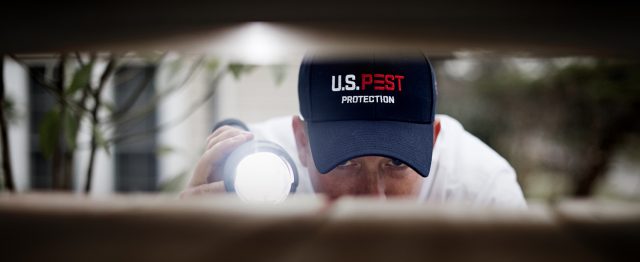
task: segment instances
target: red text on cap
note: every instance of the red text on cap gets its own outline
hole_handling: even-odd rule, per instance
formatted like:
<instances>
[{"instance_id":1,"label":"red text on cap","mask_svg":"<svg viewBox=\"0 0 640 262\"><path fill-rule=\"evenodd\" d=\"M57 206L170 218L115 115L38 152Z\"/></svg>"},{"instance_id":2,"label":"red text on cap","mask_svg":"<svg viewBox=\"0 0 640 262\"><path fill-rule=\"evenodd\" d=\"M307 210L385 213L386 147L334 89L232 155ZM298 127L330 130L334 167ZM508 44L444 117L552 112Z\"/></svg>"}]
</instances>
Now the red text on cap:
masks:
<instances>
[{"instance_id":1,"label":"red text on cap","mask_svg":"<svg viewBox=\"0 0 640 262\"><path fill-rule=\"evenodd\" d=\"M332 75L332 91L336 92L343 91L366 90L368 85L369 86L373 85L373 89L379 91L395 91L397 86L397 91L402 92L402 81L406 78L402 75L390 74L381 74L377 73L373 74L369 73L363 73L361 76L361 86L356 86L356 75L354 74L340 75ZM343 79L344 77L344 86L343 83Z\"/></svg>"}]
</instances>

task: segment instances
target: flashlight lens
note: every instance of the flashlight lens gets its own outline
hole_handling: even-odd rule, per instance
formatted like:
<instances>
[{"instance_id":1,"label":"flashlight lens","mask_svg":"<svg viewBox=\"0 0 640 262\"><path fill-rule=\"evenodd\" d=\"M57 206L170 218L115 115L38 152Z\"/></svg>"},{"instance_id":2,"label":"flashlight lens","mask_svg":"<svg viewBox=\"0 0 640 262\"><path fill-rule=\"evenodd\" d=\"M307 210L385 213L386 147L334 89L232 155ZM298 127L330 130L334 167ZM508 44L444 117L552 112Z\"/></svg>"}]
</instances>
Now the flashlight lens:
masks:
<instances>
[{"instance_id":1,"label":"flashlight lens","mask_svg":"<svg viewBox=\"0 0 640 262\"><path fill-rule=\"evenodd\" d=\"M275 154L268 152L258 152L247 156L239 162L236 168L236 173L234 185L236 192L241 199L248 202L277 203L283 201L287 196L291 189L291 185L294 179L291 168L287 162Z\"/></svg>"}]
</instances>

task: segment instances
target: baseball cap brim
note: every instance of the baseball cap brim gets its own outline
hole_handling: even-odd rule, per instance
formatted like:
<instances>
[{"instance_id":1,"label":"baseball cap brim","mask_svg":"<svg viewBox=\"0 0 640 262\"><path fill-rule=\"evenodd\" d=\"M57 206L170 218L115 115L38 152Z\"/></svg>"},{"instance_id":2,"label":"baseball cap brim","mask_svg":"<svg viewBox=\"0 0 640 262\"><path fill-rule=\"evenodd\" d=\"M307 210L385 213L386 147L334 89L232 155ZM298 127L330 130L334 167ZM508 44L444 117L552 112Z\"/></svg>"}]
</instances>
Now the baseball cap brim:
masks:
<instances>
[{"instance_id":1,"label":"baseball cap brim","mask_svg":"<svg viewBox=\"0 0 640 262\"><path fill-rule=\"evenodd\" d=\"M364 156L380 156L394 158L401 161L424 177L428 176L431 164L433 144L433 123L416 123L393 121L327 121L325 122L307 122L309 139L313 157L317 170L324 174L329 172L342 163L351 159Z\"/></svg>"}]
</instances>

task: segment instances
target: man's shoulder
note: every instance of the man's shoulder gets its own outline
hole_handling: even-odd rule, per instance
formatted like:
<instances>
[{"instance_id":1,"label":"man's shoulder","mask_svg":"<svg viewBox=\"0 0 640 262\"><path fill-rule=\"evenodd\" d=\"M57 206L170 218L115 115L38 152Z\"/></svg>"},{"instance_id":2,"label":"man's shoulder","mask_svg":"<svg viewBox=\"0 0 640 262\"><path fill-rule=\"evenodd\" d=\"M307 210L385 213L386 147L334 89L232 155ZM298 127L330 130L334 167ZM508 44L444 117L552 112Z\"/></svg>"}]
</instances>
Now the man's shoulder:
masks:
<instances>
[{"instance_id":1,"label":"man's shoulder","mask_svg":"<svg viewBox=\"0 0 640 262\"><path fill-rule=\"evenodd\" d=\"M441 136L436 143L441 142L441 147L445 157L452 157L456 160L457 166L474 170L489 172L499 169L512 169L509 163L504 158L488 145L472 134L465 130L461 123L452 117L445 115L437 115L441 122ZM459 166L462 162L466 165Z\"/></svg>"},{"instance_id":2,"label":"man's shoulder","mask_svg":"<svg viewBox=\"0 0 640 262\"><path fill-rule=\"evenodd\" d=\"M516 173L508 161L488 145L472 134L465 130L461 123L452 117L444 115L437 115L441 122L441 130L442 140L438 139L436 147L438 154L438 176L446 176L446 188L457 188L462 198L471 199L487 204L497 202L524 203L521 190L516 180Z\"/></svg>"}]
</instances>

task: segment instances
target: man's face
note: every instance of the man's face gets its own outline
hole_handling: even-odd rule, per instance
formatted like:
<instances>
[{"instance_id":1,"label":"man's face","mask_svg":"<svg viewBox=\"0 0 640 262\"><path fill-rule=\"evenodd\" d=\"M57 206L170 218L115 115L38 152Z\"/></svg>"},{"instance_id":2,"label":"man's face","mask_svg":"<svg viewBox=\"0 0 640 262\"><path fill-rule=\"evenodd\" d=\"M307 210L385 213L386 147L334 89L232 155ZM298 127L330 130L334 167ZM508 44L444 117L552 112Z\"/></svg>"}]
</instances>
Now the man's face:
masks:
<instances>
[{"instance_id":1,"label":"man's face","mask_svg":"<svg viewBox=\"0 0 640 262\"><path fill-rule=\"evenodd\" d=\"M384 157L374 156L367 156L352 159L343 163L326 174L321 174L316 168L309 145L304 123L298 118L294 116L293 123L293 127L296 139L299 157L302 164L307 167L311 181L316 192L325 194L332 199L345 195L371 196L384 198L389 197L414 197L418 195L423 179L418 173L404 164L396 160Z\"/></svg>"},{"instance_id":2,"label":"man's face","mask_svg":"<svg viewBox=\"0 0 640 262\"><path fill-rule=\"evenodd\" d=\"M343 163L326 174L321 174L316 168L312 157L307 165L310 177L316 191L324 193L331 198L336 198L345 195L355 195L372 196L384 198L389 197L408 197L417 196L422 182L422 177L409 167L396 160L384 157L372 156L366 156L353 159Z\"/></svg>"}]
</instances>

